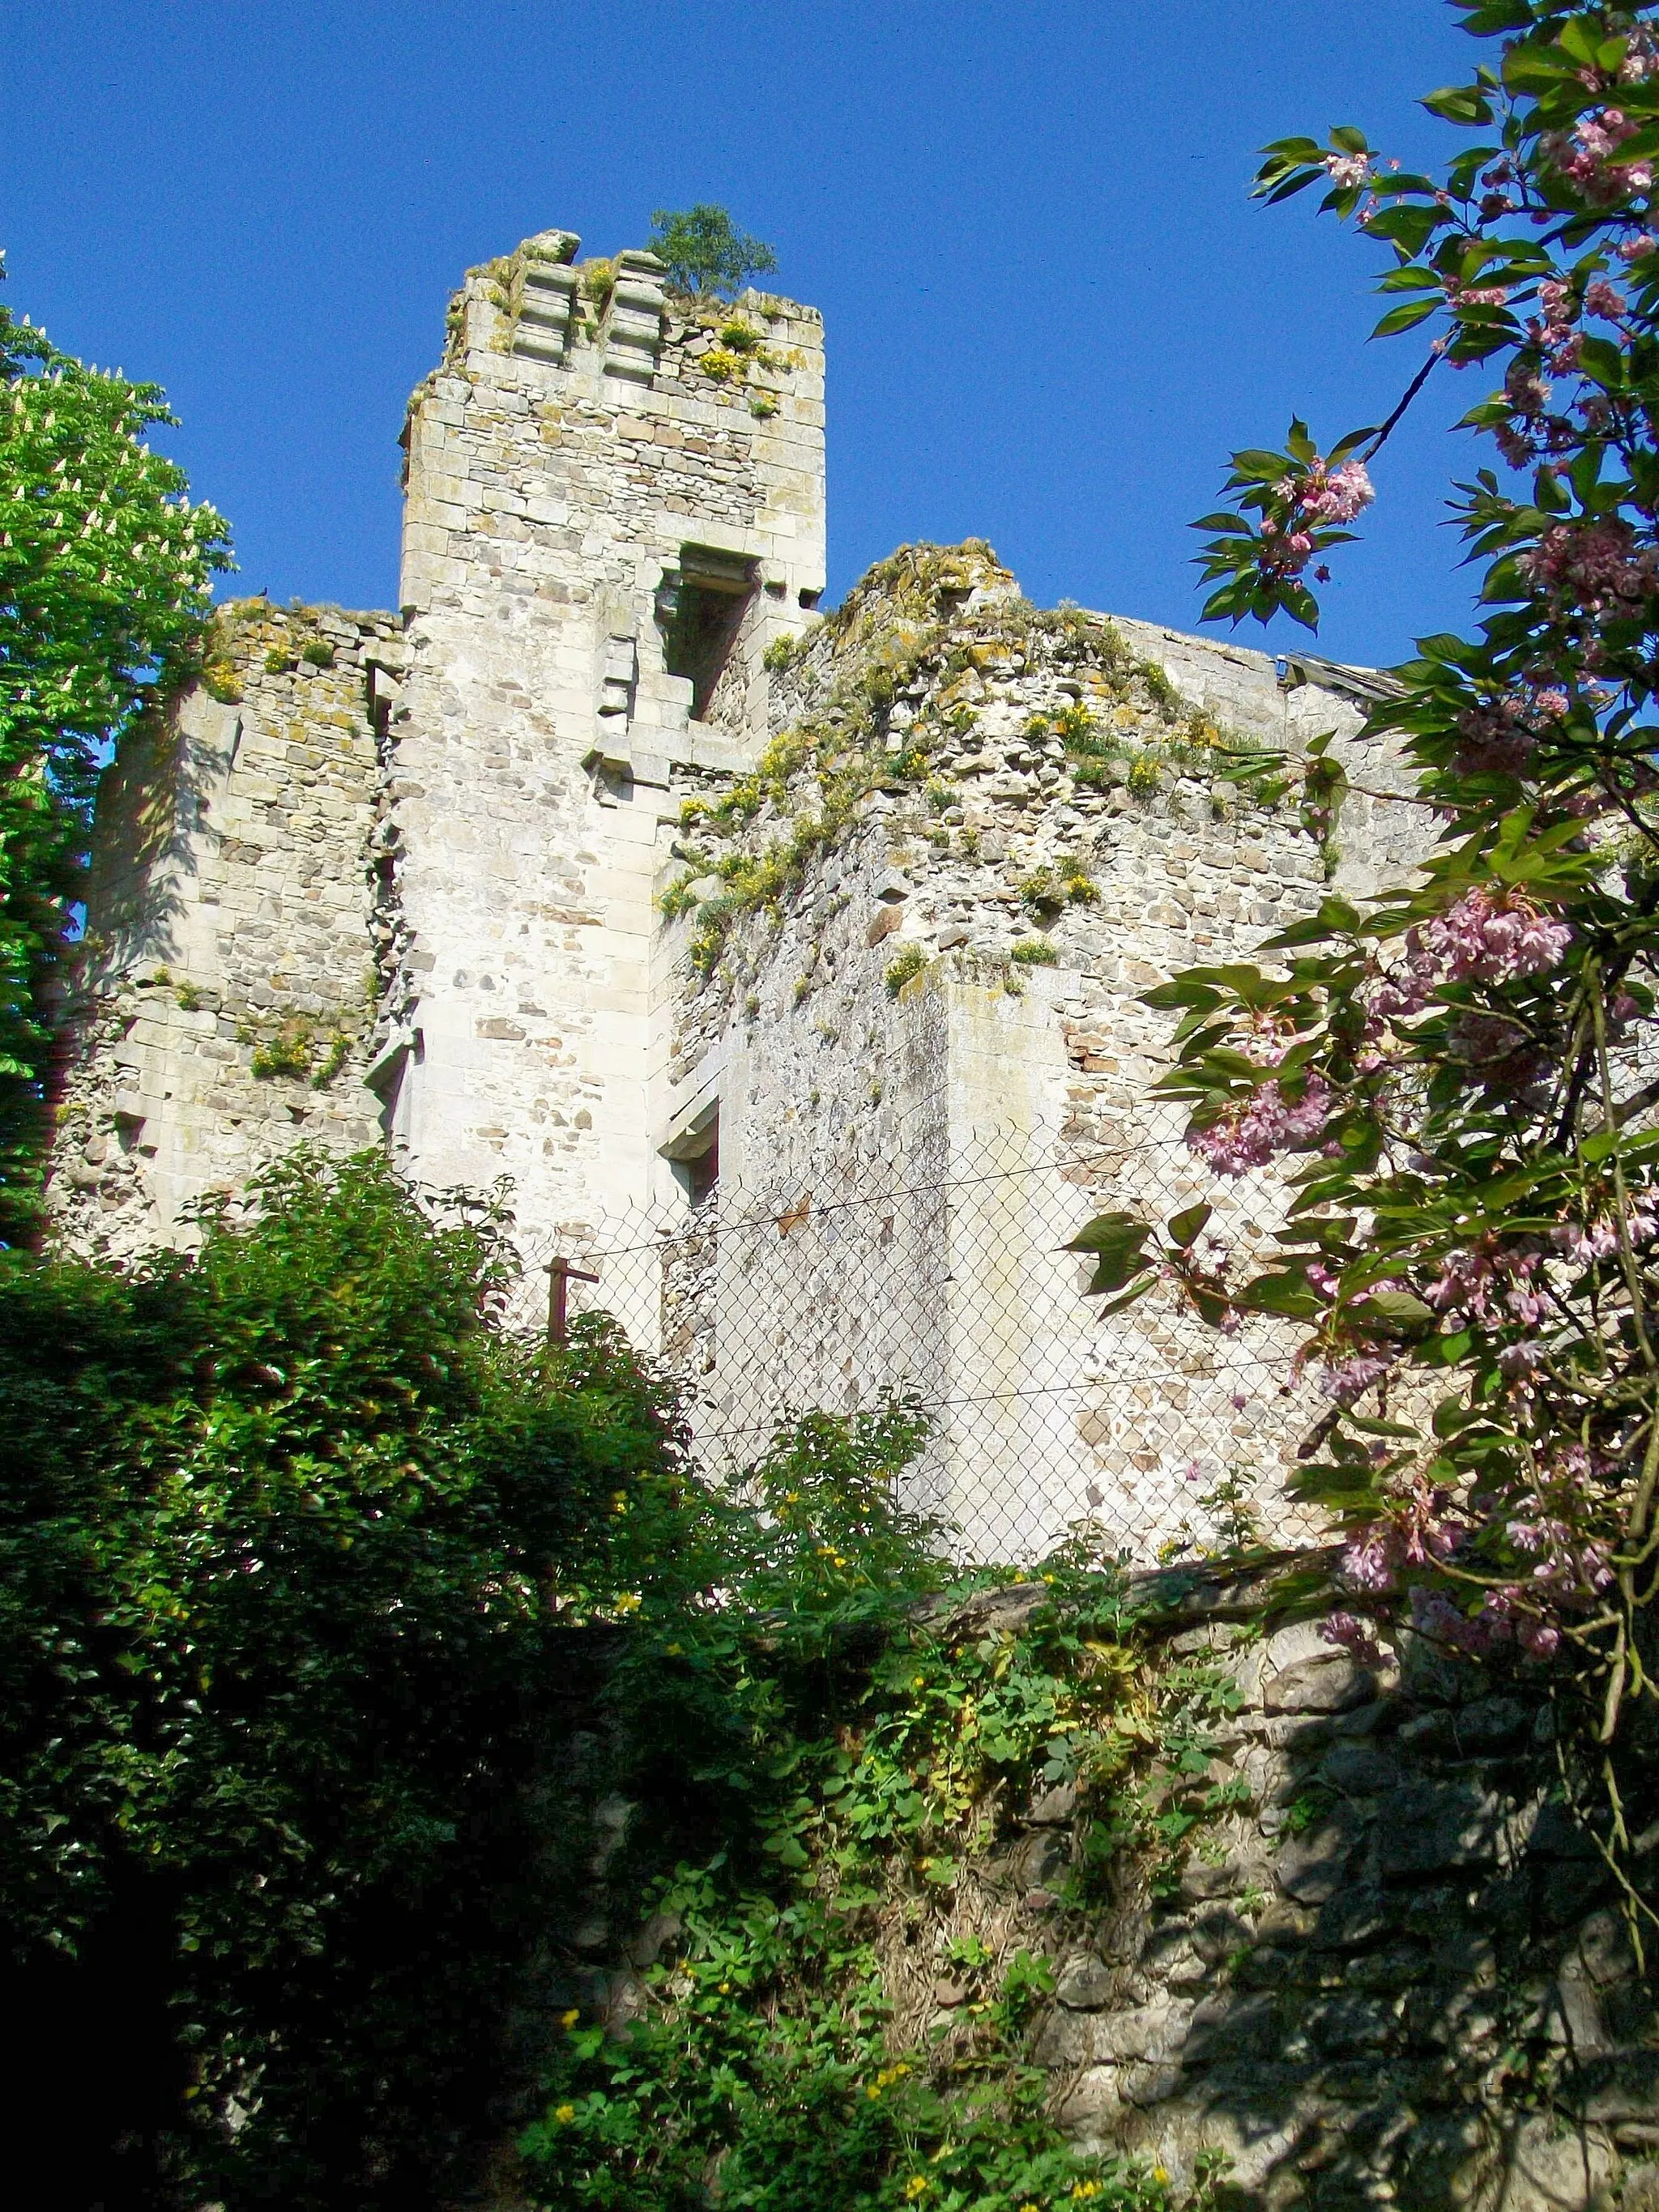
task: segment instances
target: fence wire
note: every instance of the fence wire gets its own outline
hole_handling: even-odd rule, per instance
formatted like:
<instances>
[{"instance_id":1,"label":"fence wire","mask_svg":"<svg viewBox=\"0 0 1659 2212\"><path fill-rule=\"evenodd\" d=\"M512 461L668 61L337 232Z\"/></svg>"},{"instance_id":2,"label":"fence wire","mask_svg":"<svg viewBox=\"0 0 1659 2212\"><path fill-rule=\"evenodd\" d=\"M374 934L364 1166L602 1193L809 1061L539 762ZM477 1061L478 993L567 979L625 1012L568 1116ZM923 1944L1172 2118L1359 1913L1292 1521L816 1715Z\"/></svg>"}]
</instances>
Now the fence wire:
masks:
<instances>
[{"instance_id":1,"label":"fence wire","mask_svg":"<svg viewBox=\"0 0 1659 2212\"><path fill-rule=\"evenodd\" d=\"M606 1313L677 1395L700 1466L728 1478L760 1457L781 1422L808 1410L854 1415L901 1392L927 1417L927 1445L902 1480L905 1503L944 1522L963 1558L1025 1563L1041 1558L1081 1522L1102 1544L1141 1561L1205 1549L1248 1530L1273 1543L1314 1540L1321 1522L1286 1493L1285 1471L1325 1405L1291 1374L1297 1331L1268 1318L1248 1320L1231 1336L1207 1328L1166 1288L1110 1317L1084 1291L1092 1264L1062 1249L1091 1218L1110 1206L1151 1213L1192 1202L1193 1171L1174 1123L1150 1146L1146 1127L1084 1144L1052 1131L1005 1130L919 1146L896 1162L843 1161L759 1190L719 1182L698 1206L640 1211L589 1241L532 1244L515 1318L526 1328L547 1326L549 1261L581 1271L566 1283L568 1316ZM1283 1192L1266 1176L1245 1178L1216 1224L1229 1243L1259 1242L1283 1218Z\"/></svg>"}]
</instances>

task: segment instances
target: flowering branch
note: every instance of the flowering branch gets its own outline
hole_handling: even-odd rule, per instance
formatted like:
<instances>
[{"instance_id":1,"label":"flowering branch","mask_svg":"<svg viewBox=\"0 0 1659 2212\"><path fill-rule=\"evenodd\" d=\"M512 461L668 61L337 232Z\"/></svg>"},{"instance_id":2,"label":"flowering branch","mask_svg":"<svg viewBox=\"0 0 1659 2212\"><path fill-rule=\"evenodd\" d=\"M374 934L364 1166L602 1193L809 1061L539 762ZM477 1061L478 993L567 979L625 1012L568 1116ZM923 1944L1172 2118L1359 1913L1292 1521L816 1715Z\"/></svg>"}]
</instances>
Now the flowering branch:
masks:
<instances>
[{"instance_id":1,"label":"flowering branch","mask_svg":"<svg viewBox=\"0 0 1659 2212\"><path fill-rule=\"evenodd\" d=\"M1261 948L1264 964L1188 970L1146 1000L1179 1017L1166 1092L1187 1103L1192 1153L1224 1179L1278 1169L1293 1192L1278 1258L1254 1273L1188 1235L1195 1208L1158 1234L1119 1216L1110 1288L1121 1303L1164 1281L1224 1329L1263 1313L1304 1326L1295 1364L1329 1401L1291 1487L1337 1520L1346 1599L1327 1632L1361 1653L1389 1616L1454 1652L1556 1671L1577 1722L1575 1777L1599 1790L1596 1843L1615 1863L1627 1846L1629 1790L1652 1787L1627 1757L1634 1711L1659 1705L1659 7L1564 9L1553 0L1453 0L1494 59L1424 104L1475 139L1432 178L1382 165L1358 130L1270 147L1256 188L1270 202L1322 185L1324 207L1392 252L1379 336L1438 324L1431 354L1388 422L1322 452L1299 422L1282 450L1233 455L1234 510L1206 517L1206 617L1318 620L1311 585L1373 495L1367 465L1440 359L1462 370L1490 361L1498 380L1461 427L1492 442L1493 459L1457 487L1456 513L1483 580L1478 633L1425 638L1366 727L1403 753L1443 835L1413 882L1358 907L1338 897ZM1340 769L1317 744L1305 765L1304 822L1324 836L1341 801Z\"/></svg>"}]
</instances>

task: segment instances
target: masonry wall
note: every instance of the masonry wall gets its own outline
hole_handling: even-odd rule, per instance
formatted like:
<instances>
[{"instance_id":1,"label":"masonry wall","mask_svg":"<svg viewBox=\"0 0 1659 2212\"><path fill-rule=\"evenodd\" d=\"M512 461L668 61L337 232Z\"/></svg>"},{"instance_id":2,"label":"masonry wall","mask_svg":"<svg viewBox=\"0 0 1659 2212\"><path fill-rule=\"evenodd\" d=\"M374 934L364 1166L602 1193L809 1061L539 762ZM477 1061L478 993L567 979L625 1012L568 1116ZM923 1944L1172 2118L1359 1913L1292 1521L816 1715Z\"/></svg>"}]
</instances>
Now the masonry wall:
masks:
<instances>
[{"instance_id":1,"label":"masonry wall","mask_svg":"<svg viewBox=\"0 0 1659 2212\"><path fill-rule=\"evenodd\" d=\"M1033 2040L1063 2126L1085 2148L1132 2150L1166 2167L1184 2197L1206 2152L1227 2159L1224 2201L1244 2212L1338 2212L1380 2204L1430 2212L1642 2212L1659 2203L1659 2014L1613 1881L1590 1833L1561 1801L1551 1695L1529 1669L1480 1668L1402 1630L1368 1668L1333 1650L1312 1620L1279 1626L1247 1577L1164 1576L1170 1610L1157 1628L1177 1659L1212 1664L1231 1678L1237 1709L1217 1729L1210 1774L1231 1808L1197 1830L1176 1879L1152 1887L1121 1859L1096 1905L1084 1905L1095 1814L1070 1787L1040 1794L989 1863L969 1873L933 1928L903 1931L906 1945L933 1944L940 1962L927 2014L898 2021L900 2035L935 2037L945 2051L971 2030L975 1986L946 1962L945 1937L978 1932L1000 1960L1022 1942L1053 1960L1056 1996ZM1030 1591L1002 1592L965 1609L964 1631L1018 1633ZM1659 1875L1659 1826L1638 1826L1626 1871L1648 1898Z\"/></svg>"},{"instance_id":2,"label":"masonry wall","mask_svg":"<svg viewBox=\"0 0 1659 2212\"><path fill-rule=\"evenodd\" d=\"M1162 1292L1106 1321L1082 1291L1091 1268L1060 1249L1093 1214L1117 1208L1158 1220L1206 1198L1216 1246L1250 1255L1284 1220L1285 1187L1272 1171L1220 1182L1184 1146L1185 1109L1150 1096L1169 1059L1170 1018L1146 1009L1141 994L1183 968L1245 957L1337 887L1368 888L1401 871L1423 836L1418 810L1394 801L1397 765L1353 742L1362 714L1349 677L1283 681L1270 659L1124 623L1115 627L1180 685L1180 711L1224 718L1228 736L1297 750L1329 731L1366 787L1323 849L1290 802L1263 805L1215 765L1091 785L1032 721L1084 698L1145 726L1145 703L1115 709L1083 660L1054 658L992 605L944 633L866 739L885 755L930 728L925 771L869 793L851 830L810 860L794 889L736 925L714 969L700 975L687 957L719 882L665 939L664 960L679 994L665 1122L692 1128L719 1108L720 1236L706 1239L694 1396L703 1435L738 1461L752 1452L779 1405L867 1407L884 1388L915 1389L929 1407L934 1434L909 1486L912 1503L945 1516L976 1557L1036 1558L1080 1520L1143 1559L1206 1531L1199 1498L1237 1478L1270 1537L1308 1534L1283 1492L1284 1467L1324 1401L1289 1378L1295 1332L1262 1320L1222 1338ZM788 802L770 803L743 836L763 854L787 830ZM1082 876L1088 894L1038 908L1031 886ZM816 687L798 678L787 711L811 718ZM956 666L970 636L983 665Z\"/></svg>"},{"instance_id":3,"label":"masonry wall","mask_svg":"<svg viewBox=\"0 0 1659 2212\"><path fill-rule=\"evenodd\" d=\"M372 690L402 656L394 618L245 601L221 615L207 676L134 733L100 785L85 959L70 1008L71 1037L48 1195L56 1239L68 1249L122 1257L190 1237L185 1210L209 1192L239 1189L258 1167L303 1140L351 1150L377 1140L380 1103L364 1085L384 981L376 969L378 762Z\"/></svg>"}]
</instances>

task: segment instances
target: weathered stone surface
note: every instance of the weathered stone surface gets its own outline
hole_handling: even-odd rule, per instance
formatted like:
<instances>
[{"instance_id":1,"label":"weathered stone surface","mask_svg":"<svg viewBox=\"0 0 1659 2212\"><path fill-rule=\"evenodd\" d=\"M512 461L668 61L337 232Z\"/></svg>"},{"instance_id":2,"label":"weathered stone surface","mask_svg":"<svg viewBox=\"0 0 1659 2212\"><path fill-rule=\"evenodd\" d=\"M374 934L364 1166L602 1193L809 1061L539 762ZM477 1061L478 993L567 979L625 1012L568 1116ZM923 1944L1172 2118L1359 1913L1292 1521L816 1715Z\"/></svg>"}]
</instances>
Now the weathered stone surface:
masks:
<instances>
[{"instance_id":1,"label":"weathered stone surface","mask_svg":"<svg viewBox=\"0 0 1659 2212\"><path fill-rule=\"evenodd\" d=\"M1371 1676L1344 1653L1305 1659L1280 1669L1266 1685L1264 1708L1270 1713L1338 1713L1369 1701L1376 1693Z\"/></svg>"},{"instance_id":2,"label":"weathered stone surface","mask_svg":"<svg viewBox=\"0 0 1659 2212\"><path fill-rule=\"evenodd\" d=\"M1097 2010L1109 2001L1113 1989L1113 1975L1102 1960L1091 1953L1081 1953L1067 1960L1060 1974L1056 1986L1057 2002L1075 2011Z\"/></svg>"},{"instance_id":3,"label":"weathered stone surface","mask_svg":"<svg viewBox=\"0 0 1659 2212\"><path fill-rule=\"evenodd\" d=\"M1410 1782L1382 1801L1377 1808L1379 1865L1385 1878L1426 1875L1453 1867L1473 1867L1498 1857L1507 1848L1513 1803L1473 1779L1452 1778Z\"/></svg>"},{"instance_id":4,"label":"weathered stone surface","mask_svg":"<svg viewBox=\"0 0 1659 2212\"><path fill-rule=\"evenodd\" d=\"M1338 1747L1317 1732L1280 1752L1293 1796L1376 1774L1331 1761L1334 1748L1389 1764L1388 1790L1336 1804L1278 1850L1271 1890L1243 1885L1224 1899L1172 1899L1135 1923L1126 1951L1115 1954L1109 1936L1067 1954L1038 2049L1074 2085L1061 2112L1080 2144L1138 2150L1188 2176L1200 2151L1225 2151L1238 2212L1352 2212L1371 2203L1473 2212L1604 2212L1644 2199L1642 2166L1659 2156L1659 2050L1655 1994L1638 1968L1623 1921L1583 1859L1557 1857L1562 1832L1517 1808L1541 1804L1553 1758L1534 1727L1541 1701L1481 1685L1471 1667L1437 1710L1385 1686L1371 1730ZM1253 1741L1276 1680L1311 1656L1288 1631L1279 1654L1258 1645L1237 1662L1247 1701L1232 1726ZM1536 1909L1565 1880L1577 1883L1574 1918L1559 1929ZM1505 1789L1468 1754L1471 1741L1504 1748ZM1264 1807L1229 1849L1260 1854ZM1539 2068L1532 2087L1516 2096L1508 2086L1525 2052ZM1493 1909L1513 1890L1525 1910Z\"/></svg>"},{"instance_id":5,"label":"weathered stone surface","mask_svg":"<svg viewBox=\"0 0 1659 2212\"><path fill-rule=\"evenodd\" d=\"M1360 1817L1351 1807L1339 1807L1301 1834L1291 1836L1280 1848L1273 1863L1273 1875L1281 1892L1303 1905L1323 1905L1335 1895L1346 1880L1364 1829Z\"/></svg>"}]
</instances>

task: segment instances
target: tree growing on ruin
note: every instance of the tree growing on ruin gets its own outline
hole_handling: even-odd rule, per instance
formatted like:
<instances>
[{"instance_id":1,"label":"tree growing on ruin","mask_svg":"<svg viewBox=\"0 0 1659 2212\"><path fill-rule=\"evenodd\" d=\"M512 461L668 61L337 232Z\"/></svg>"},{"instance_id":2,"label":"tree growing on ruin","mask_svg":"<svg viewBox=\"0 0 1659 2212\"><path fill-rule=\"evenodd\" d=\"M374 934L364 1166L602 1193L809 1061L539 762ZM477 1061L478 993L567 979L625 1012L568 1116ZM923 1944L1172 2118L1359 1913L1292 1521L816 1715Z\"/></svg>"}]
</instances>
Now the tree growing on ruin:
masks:
<instances>
[{"instance_id":1,"label":"tree growing on ruin","mask_svg":"<svg viewBox=\"0 0 1659 2212\"><path fill-rule=\"evenodd\" d=\"M1092 1224L1100 1288L1128 1298L1170 1276L1220 1326L1260 1312L1304 1325L1297 1368L1316 1376L1328 1408L1293 1486L1346 1529L1333 1637L1366 1650L1371 1614L1391 1611L1449 1650L1553 1664L1578 1699L1581 1782L1597 1782L1593 1832L1615 1862L1628 1838L1617 1747L1656 1711L1654 1600L1659 1589L1659 1083L1653 1079L1659 983L1659 9L1565 8L1550 0L1452 0L1484 53L1472 76L1423 103L1466 141L1437 175L1406 173L1353 127L1269 147L1255 188L1271 203L1322 186L1323 207L1387 254L1380 334L1431 337L1401 406L1434 374L1496 372L1461 426L1488 448L1453 498L1481 583L1475 631L1424 638L1367 731L1403 746L1438 843L1412 884L1362 904L1338 897L1267 945L1263 964L1189 970L1150 999L1178 1015L1178 1064L1165 1085L1193 1109L1188 1143L1221 1176L1236 1176L1290 1155L1295 1200L1279 1255L1265 1270L1206 1239L1203 1206L1153 1233L1122 1215ZM1228 508L1204 519L1209 616L1316 622L1325 557L1367 504L1390 421L1322 446L1298 422L1283 448L1234 454ZM1318 745L1307 765L1307 802L1328 821L1343 778Z\"/></svg>"},{"instance_id":2,"label":"tree growing on ruin","mask_svg":"<svg viewBox=\"0 0 1659 2212\"><path fill-rule=\"evenodd\" d=\"M51 1019L82 894L94 787L100 769L134 716L191 659L210 609L210 574L229 565L225 522L210 507L191 503L183 471L145 445L146 432L173 421L160 387L83 365L0 307L0 1240L27 1235L33 1216L44 1137Z\"/></svg>"},{"instance_id":3,"label":"tree growing on ruin","mask_svg":"<svg viewBox=\"0 0 1659 2212\"><path fill-rule=\"evenodd\" d=\"M774 273L778 266L774 249L757 239L738 231L726 210L716 204L700 203L684 211L654 210L649 246L664 262L671 283L696 295L732 297L757 276Z\"/></svg>"}]
</instances>

